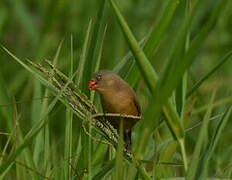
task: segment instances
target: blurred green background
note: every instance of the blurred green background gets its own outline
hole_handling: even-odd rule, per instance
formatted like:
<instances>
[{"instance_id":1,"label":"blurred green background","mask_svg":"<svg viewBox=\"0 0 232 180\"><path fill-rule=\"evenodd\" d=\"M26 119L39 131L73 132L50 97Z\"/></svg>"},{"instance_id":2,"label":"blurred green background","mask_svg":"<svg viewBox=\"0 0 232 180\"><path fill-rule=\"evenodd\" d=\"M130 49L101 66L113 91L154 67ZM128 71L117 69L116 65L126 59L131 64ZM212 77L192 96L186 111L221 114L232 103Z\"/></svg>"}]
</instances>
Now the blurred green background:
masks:
<instances>
[{"instance_id":1,"label":"blurred green background","mask_svg":"<svg viewBox=\"0 0 232 180\"><path fill-rule=\"evenodd\" d=\"M35 61L39 61L46 58L51 59L54 55L60 41L64 39L64 45L62 49L60 63L67 67L70 56L70 36L73 35L74 43L74 60L78 61L83 43L89 20L95 18L99 4L95 1L82 0L76 1L64 1L60 0L56 1L41 0L41 1L30 0L24 1L9 0L7 1L1 1L0 12L0 42L20 58L27 58ZM219 19L213 31L208 38L199 54L198 59L192 67L192 72L193 79L197 79L203 75L221 56L230 50L231 44L232 24L231 20L232 14L230 2ZM150 32L151 27L155 25L163 9L167 2L155 0L151 1L139 0L126 0L128 1L119 0L118 4L138 41L142 39ZM121 60L128 50L126 42L108 3L106 3L104 14L104 24L107 25L107 32L105 38L101 68L111 69ZM167 57L173 41L177 33L185 11L185 1L180 1L170 26L158 49L154 54L152 61L158 72L162 69L163 61ZM17 81L17 76L22 76L23 71L18 65L11 61L7 54L1 51L1 72L3 77L7 77L7 81L10 95L16 95L18 91L14 81ZM201 4L195 16L192 26L191 33L193 37L199 30L204 23L215 4L208 0L204 0ZM231 61L214 77L215 83L208 81L212 86L222 86L231 83L230 74ZM207 87L201 89L207 94ZM226 91L230 91L230 86L227 86Z\"/></svg>"},{"instance_id":2,"label":"blurred green background","mask_svg":"<svg viewBox=\"0 0 232 180\"><path fill-rule=\"evenodd\" d=\"M21 59L29 59L35 62L39 62L45 59L53 59L60 42L64 40L58 62L58 68L67 74L70 66L70 37L73 37L74 69L76 69L79 60L87 29L90 20L95 20L99 6L99 1L89 0L0 0L0 44L4 46ZM5 89L7 94L0 94L0 132L9 132L10 126L13 115L8 113L12 105L14 96L18 104L18 111L21 116L20 123L21 130L25 133L29 130L33 122L35 107L44 101L43 96L44 88L41 87L40 92L35 92L36 87L40 86L38 82L33 77L17 64L12 59L6 52L0 49L0 88ZM188 88L190 87L211 69L226 53L232 49L232 1L229 1L224 9L213 30L208 37L200 51L189 72L189 79ZM155 25L168 1L162 0L117 0L117 3L138 41L144 39ZM189 127L190 128L199 122L203 115L199 109L208 103L213 90L217 90L216 102L223 102L215 110L214 115L220 115L227 105L232 103L232 61L229 61L199 88L198 98ZM105 4L103 26L107 25L107 29L103 47L103 51L101 63L101 69L112 69L128 52L129 48L108 2ZM169 56L174 41L184 17L186 3L184 0L180 0L173 18L158 48L154 53L151 59L152 64L160 75L165 65L165 61ZM215 153L222 156L215 155L212 161L212 173L216 169L218 174L223 177L224 171L232 167L232 148L231 141L232 133L231 129L232 125L232 121L229 121L224 131L218 147ZM64 108L63 104L58 104L56 108L51 115L52 120L50 130L52 139L61 147L64 142ZM190 31L190 40L197 34L205 22L215 5L214 1L210 0L204 0L199 5L193 20ZM149 101L149 97L146 87L139 88L146 84L142 83L136 85L135 89L140 92L139 97L142 107L142 109L146 109ZM191 154L195 142L199 127L189 132L186 148ZM6 142L6 137L0 134L0 142L2 147ZM76 129L81 125L74 122L74 138ZM213 120L209 127L214 128L215 124ZM101 35L103 32L103 28L101 28ZM58 150L62 152L62 148Z\"/></svg>"}]
</instances>

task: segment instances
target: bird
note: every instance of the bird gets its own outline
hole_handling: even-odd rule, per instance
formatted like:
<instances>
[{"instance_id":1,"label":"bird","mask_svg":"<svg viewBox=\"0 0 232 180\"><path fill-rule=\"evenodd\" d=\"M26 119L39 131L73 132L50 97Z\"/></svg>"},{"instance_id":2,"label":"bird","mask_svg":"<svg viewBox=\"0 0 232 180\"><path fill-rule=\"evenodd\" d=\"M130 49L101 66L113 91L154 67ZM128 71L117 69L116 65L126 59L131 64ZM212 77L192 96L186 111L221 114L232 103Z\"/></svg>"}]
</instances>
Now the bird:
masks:
<instances>
[{"instance_id":1,"label":"bird","mask_svg":"<svg viewBox=\"0 0 232 180\"><path fill-rule=\"evenodd\" d=\"M94 73L92 77L88 83L88 89L92 91L95 90L100 96L101 103L102 107L104 113L115 113L123 115L131 115L141 117L141 107L135 92L130 85L119 76L113 72L108 70L101 70L95 73ZM107 119L112 126L119 131L121 119L123 124L123 132L126 149L131 149L131 131L133 127L137 122L139 118L133 119L135 118L122 118L119 117L115 118L109 118Z\"/></svg>"}]
</instances>

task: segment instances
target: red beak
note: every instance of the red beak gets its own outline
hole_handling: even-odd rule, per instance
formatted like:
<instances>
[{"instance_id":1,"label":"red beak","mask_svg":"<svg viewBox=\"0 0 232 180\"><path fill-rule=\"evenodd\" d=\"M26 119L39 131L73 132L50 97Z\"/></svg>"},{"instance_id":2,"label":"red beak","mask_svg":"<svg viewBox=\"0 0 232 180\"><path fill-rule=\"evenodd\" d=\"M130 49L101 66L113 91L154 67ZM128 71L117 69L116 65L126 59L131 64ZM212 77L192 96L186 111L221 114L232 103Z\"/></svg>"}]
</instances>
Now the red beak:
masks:
<instances>
[{"instance_id":1,"label":"red beak","mask_svg":"<svg viewBox=\"0 0 232 180\"><path fill-rule=\"evenodd\" d=\"M96 90L98 87L97 83L93 80L90 80L88 83L88 89L91 90Z\"/></svg>"}]
</instances>

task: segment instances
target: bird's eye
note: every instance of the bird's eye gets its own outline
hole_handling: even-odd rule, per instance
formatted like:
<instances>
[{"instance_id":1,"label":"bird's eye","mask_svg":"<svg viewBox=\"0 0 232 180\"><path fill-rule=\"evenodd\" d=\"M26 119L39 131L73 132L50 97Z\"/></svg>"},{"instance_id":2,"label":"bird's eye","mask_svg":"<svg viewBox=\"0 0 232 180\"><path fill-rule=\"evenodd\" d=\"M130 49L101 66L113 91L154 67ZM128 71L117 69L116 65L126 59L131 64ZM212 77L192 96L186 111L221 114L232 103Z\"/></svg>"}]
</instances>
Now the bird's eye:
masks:
<instances>
[{"instance_id":1,"label":"bird's eye","mask_svg":"<svg viewBox=\"0 0 232 180\"><path fill-rule=\"evenodd\" d=\"M102 79L102 75L100 74L99 73L96 77L97 81L100 81Z\"/></svg>"}]
</instances>

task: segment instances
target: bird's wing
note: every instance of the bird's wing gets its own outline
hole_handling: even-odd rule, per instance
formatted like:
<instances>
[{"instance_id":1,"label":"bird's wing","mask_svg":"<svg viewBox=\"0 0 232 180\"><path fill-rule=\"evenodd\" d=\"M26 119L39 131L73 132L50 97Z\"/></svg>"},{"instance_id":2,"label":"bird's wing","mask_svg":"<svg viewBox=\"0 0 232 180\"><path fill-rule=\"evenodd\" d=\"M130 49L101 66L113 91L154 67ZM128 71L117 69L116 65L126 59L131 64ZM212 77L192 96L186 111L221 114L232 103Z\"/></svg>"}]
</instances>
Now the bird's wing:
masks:
<instances>
[{"instance_id":1,"label":"bird's wing","mask_svg":"<svg viewBox=\"0 0 232 180\"><path fill-rule=\"evenodd\" d=\"M134 104L137 110L138 114L138 116L141 116L141 108L139 103L136 97L134 97Z\"/></svg>"}]
</instances>

